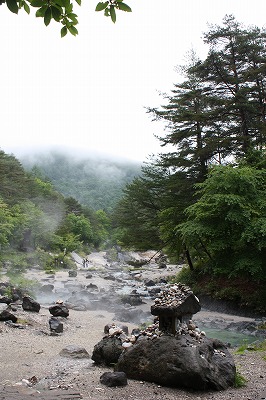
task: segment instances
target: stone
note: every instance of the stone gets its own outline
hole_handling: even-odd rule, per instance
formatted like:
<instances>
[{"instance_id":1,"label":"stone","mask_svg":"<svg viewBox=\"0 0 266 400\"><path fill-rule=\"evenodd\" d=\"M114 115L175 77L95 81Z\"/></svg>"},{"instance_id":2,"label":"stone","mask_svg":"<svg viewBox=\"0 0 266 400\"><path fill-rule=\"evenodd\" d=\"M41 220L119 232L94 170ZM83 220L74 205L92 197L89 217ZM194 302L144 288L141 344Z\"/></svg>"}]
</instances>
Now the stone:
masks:
<instances>
[{"instance_id":1,"label":"stone","mask_svg":"<svg viewBox=\"0 0 266 400\"><path fill-rule=\"evenodd\" d=\"M59 319L55 317L51 317L49 320L49 325L50 329L52 332L61 333L63 332L63 324Z\"/></svg>"},{"instance_id":2,"label":"stone","mask_svg":"<svg viewBox=\"0 0 266 400\"><path fill-rule=\"evenodd\" d=\"M0 314L0 321L13 321L11 322L16 323L17 321L17 317L13 314L6 310L3 310Z\"/></svg>"},{"instance_id":3,"label":"stone","mask_svg":"<svg viewBox=\"0 0 266 400\"><path fill-rule=\"evenodd\" d=\"M111 337L105 337L99 342L95 345L93 351L91 359L96 363L94 364L100 365L104 365L109 366L116 363L118 360L123 351L122 343L121 339L115 336Z\"/></svg>"},{"instance_id":4,"label":"stone","mask_svg":"<svg viewBox=\"0 0 266 400\"><path fill-rule=\"evenodd\" d=\"M65 357L73 358L77 359L90 358L89 354L85 348L77 345L68 345L59 352L60 356Z\"/></svg>"},{"instance_id":5,"label":"stone","mask_svg":"<svg viewBox=\"0 0 266 400\"><path fill-rule=\"evenodd\" d=\"M109 387L126 386L127 384L127 377L125 373L123 372L106 372L101 375L100 380L101 383Z\"/></svg>"},{"instance_id":6,"label":"stone","mask_svg":"<svg viewBox=\"0 0 266 400\"><path fill-rule=\"evenodd\" d=\"M8 305L12 302L12 298L11 298L7 296L0 296L0 303L4 303Z\"/></svg>"},{"instance_id":7,"label":"stone","mask_svg":"<svg viewBox=\"0 0 266 400\"><path fill-rule=\"evenodd\" d=\"M198 390L224 390L234 385L234 382L236 370L233 358L223 343L217 340L204 337L198 340L187 334L174 336L168 335L161 336L154 339L143 337L125 351L120 357L115 367L115 371L125 372L128 378L137 380L153 382L160 385L184 388Z\"/></svg>"},{"instance_id":8,"label":"stone","mask_svg":"<svg viewBox=\"0 0 266 400\"><path fill-rule=\"evenodd\" d=\"M53 289L54 289L54 285L50 284L46 284L44 285L40 288L40 292L45 293L52 293Z\"/></svg>"},{"instance_id":9,"label":"stone","mask_svg":"<svg viewBox=\"0 0 266 400\"><path fill-rule=\"evenodd\" d=\"M69 277L77 277L77 271L75 270L70 270L68 271Z\"/></svg>"},{"instance_id":10,"label":"stone","mask_svg":"<svg viewBox=\"0 0 266 400\"><path fill-rule=\"evenodd\" d=\"M28 311L35 312L39 312L40 310L40 304L33 299L29 296L24 296L22 300L22 306L23 310Z\"/></svg>"},{"instance_id":11,"label":"stone","mask_svg":"<svg viewBox=\"0 0 266 400\"><path fill-rule=\"evenodd\" d=\"M58 317L65 317L65 318L69 316L69 309L63 304L57 304L50 307L49 306L49 311L53 316Z\"/></svg>"}]
</instances>

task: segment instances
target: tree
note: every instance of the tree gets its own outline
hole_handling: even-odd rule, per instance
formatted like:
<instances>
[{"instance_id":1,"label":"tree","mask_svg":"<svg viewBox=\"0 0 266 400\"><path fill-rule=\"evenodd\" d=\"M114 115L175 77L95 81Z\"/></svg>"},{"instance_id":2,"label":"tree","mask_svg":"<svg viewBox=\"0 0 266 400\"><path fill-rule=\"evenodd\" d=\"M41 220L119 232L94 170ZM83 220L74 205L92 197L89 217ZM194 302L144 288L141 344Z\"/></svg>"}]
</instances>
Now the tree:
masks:
<instances>
[{"instance_id":1,"label":"tree","mask_svg":"<svg viewBox=\"0 0 266 400\"><path fill-rule=\"evenodd\" d=\"M29 15L31 8L37 8L35 15L44 19L44 25L48 26L52 20L62 24L61 33L61 37L63 37L69 32L75 36L79 33L76 27L78 23L77 14L75 14L73 10L74 6L74 1L70 0L0 0L0 5L5 3L10 11L17 14L19 10L23 8ZM114 24L116 21L116 10L121 10L127 12L131 12L131 8L121 0L106 0L108 1L98 3L96 7L96 11L104 11L104 15L111 18ZM74 0L79 5L81 5L81 0Z\"/></svg>"},{"instance_id":2,"label":"tree","mask_svg":"<svg viewBox=\"0 0 266 400\"><path fill-rule=\"evenodd\" d=\"M197 259L197 263L203 270L233 277L242 275L251 277L255 280L265 280L266 234L266 198L265 194L266 180L266 170L252 167L227 165L213 167L204 183L198 184L199 200L186 209L187 221L180 224L177 228L187 246L194 249L194 255Z\"/></svg>"},{"instance_id":3,"label":"tree","mask_svg":"<svg viewBox=\"0 0 266 400\"><path fill-rule=\"evenodd\" d=\"M205 35L205 41L209 46L209 52L206 60L198 64L193 71L205 81L205 92L214 99L212 106L216 108L214 116L217 122L222 121L222 137L227 140L227 147L233 156L245 156L249 150L254 147L261 149L265 146L266 134L266 51L265 46L266 30L255 27L246 28L235 20L234 16L230 15L224 18L222 26L210 26L209 30Z\"/></svg>"}]
</instances>

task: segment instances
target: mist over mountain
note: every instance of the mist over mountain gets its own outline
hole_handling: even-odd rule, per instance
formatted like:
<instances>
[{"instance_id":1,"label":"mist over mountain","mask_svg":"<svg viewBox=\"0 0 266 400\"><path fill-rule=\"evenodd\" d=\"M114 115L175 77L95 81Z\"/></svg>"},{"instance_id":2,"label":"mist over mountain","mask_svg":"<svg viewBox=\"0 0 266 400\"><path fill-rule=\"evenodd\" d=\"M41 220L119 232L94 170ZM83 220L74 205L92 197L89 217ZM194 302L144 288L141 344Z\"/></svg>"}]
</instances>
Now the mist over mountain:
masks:
<instances>
[{"instance_id":1,"label":"mist over mountain","mask_svg":"<svg viewBox=\"0 0 266 400\"><path fill-rule=\"evenodd\" d=\"M54 185L55 189L61 193L66 197L74 197L81 205L86 206L94 210L103 209L109 213L122 196L122 192L126 185L132 181L135 177L140 175L141 171L141 164L130 160L116 159L98 154L91 154L77 153L71 154L67 152L55 150L21 155L19 159L26 170L30 171L40 178L48 180Z\"/></svg>"}]
</instances>

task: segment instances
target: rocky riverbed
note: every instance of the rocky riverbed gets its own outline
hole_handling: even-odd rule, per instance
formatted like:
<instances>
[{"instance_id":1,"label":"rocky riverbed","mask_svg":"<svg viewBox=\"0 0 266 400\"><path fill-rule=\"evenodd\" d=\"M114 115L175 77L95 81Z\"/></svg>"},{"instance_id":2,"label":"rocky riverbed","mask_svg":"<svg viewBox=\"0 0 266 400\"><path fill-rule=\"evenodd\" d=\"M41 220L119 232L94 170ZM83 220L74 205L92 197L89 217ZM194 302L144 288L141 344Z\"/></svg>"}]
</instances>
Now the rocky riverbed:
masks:
<instances>
[{"instance_id":1,"label":"rocky riverbed","mask_svg":"<svg viewBox=\"0 0 266 400\"><path fill-rule=\"evenodd\" d=\"M1 367L0 382L1 386L18 384L18 387L29 392L51 390L58 388L62 390L77 389L85 399L114 399L118 397L125 399L209 399L257 399L266 387L266 369L265 354L247 352L242 355L233 355L239 372L248 380L246 387L218 392L200 393L162 387L151 383L129 380L127 386L120 388L108 388L100 383L100 376L109 369L95 366L90 358L76 359L63 357L59 355L63 348L70 345L82 346L91 355L95 345L102 338L104 326L111 323L128 326L129 331L146 322L152 322L153 318L150 313L150 307L157 293L166 283L167 277L175 275L181 267L173 265L164 266L153 261L140 267L128 264L131 259L140 262L150 260L154 253L121 255L119 262L110 260L105 252L89 254L86 266L78 255L73 255L77 263L77 276L70 276L68 271L60 270L54 275L48 275L37 268L32 268L25 274L26 278L38 281L39 287L36 296L41 305L40 313L31 313L23 310L18 303L15 313L18 317L20 327L16 327L11 324L0 322ZM245 318L234 315L223 314L202 310L193 317L200 327L222 327L224 331L230 326L231 331L237 331L240 325L250 327L256 323L253 318ZM51 335L48 323L50 315L49 306L60 299L67 305L70 311L68 318L63 318L64 329L62 334ZM254 331L250 331L256 340Z\"/></svg>"}]
</instances>

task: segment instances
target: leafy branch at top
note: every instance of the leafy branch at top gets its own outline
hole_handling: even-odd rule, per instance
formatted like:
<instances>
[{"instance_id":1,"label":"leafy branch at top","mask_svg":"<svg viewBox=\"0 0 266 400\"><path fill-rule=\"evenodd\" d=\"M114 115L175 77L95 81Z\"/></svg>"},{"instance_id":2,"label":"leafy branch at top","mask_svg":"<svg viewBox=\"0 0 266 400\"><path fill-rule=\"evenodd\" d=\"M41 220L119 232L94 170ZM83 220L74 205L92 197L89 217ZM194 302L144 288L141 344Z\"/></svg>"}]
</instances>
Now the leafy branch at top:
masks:
<instances>
[{"instance_id":1,"label":"leafy branch at top","mask_svg":"<svg viewBox=\"0 0 266 400\"><path fill-rule=\"evenodd\" d=\"M52 19L57 22L61 23L63 26L61 29L61 37L63 37L69 32L75 36L79 33L76 27L78 23L78 17L73 11L74 0L70 0L0 0L0 5L5 3L10 11L17 14L20 9L24 9L29 15L31 7L37 8L35 15L44 19L44 25L48 26ZM104 11L104 15L110 17L113 22L116 23L116 10L120 10L128 12L131 12L131 8L121 0L109 0L104 2L99 2L96 7L96 11ZM81 5L81 0L75 0L78 5Z\"/></svg>"},{"instance_id":2,"label":"leafy branch at top","mask_svg":"<svg viewBox=\"0 0 266 400\"><path fill-rule=\"evenodd\" d=\"M110 0L103 2L99 2L96 7L96 10L94 11L104 11L104 15L108 17L110 16L114 24L116 21L116 9L121 10L126 12L130 12L132 11L130 7L121 0Z\"/></svg>"}]
</instances>

